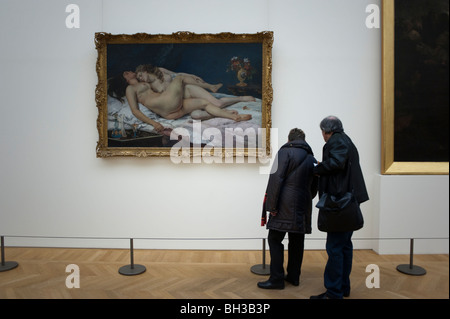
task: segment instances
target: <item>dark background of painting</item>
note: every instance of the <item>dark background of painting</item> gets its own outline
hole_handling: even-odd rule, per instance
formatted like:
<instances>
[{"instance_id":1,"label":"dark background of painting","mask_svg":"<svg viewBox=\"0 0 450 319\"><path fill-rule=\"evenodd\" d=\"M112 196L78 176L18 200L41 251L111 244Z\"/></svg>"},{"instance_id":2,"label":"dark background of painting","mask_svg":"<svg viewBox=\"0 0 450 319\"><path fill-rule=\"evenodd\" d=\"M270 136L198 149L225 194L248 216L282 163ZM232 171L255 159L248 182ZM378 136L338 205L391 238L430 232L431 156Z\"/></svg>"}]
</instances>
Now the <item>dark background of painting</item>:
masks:
<instances>
[{"instance_id":1,"label":"dark background of painting","mask_svg":"<svg viewBox=\"0 0 450 319\"><path fill-rule=\"evenodd\" d=\"M449 53L448 49L449 39L449 0L395 0L395 112L394 161L431 162L449 162Z\"/></svg>"},{"instance_id":2,"label":"dark background of painting","mask_svg":"<svg viewBox=\"0 0 450 319\"><path fill-rule=\"evenodd\" d=\"M219 93L233 94L226 88L239 82L234 72L227 72L230 60L235 56L250 59L251 65L255 70L252 80L247 83L261 87L262 83L262 43L257 43L185 43L181 44L108 44L107 49L107 78L119 75L128 70L134 71L139 64L152 64L176 72L181 72L193 74L212 84L223 83L223 87L219 91ZM260 99L261 96L254 96Z\"/></svg>"}]
</instances>

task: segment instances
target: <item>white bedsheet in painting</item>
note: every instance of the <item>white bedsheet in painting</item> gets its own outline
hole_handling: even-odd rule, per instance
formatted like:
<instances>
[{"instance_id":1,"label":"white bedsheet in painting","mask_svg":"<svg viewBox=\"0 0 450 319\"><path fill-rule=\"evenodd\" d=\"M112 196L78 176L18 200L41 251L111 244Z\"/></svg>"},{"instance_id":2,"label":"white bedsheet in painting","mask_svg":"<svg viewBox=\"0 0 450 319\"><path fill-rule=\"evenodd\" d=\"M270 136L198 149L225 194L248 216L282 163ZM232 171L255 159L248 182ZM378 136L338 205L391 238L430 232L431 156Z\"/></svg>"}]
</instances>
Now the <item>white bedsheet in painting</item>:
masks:
<instances>
[{"instance_id":1,"label":"white bedsheet in painting","mask_svg":"<svg viewBox=\"0 0 450 319\"><path fill-rule=\"evenodd\" d=\"M176 120L168 120L157 115L141 104L139 104L140 110L148 117L158 122L166 128L174 129L180 127L186 129L190 134L190 142L196 144L208 144L215 147L220 147L225 146L225 128L232 129L235 136L235 145L243 145L245 137L245 132L254 132L258 135L258 129L262 127L262 102L260 98L250 102L239 102L225 108L229 110L234 110L242 114L252 114L252 119L248 121L236 122L230 119L222 118L213 118L208 120L198 121L194 121L190 115L186 115ZM108 96L107 108L108 112L108 130L115 129L116 117L123 116L124 126L125 129L132 129L134 124L138 124L136 129L152 133L157 133L152 126L139 120L133 115L125 97L123 104L117 99ZM208 128L216 128L220 130L222 136L222 140L217 140L214 136L210 137L203 136L203 131ZM219 99L223 97L230 97L232 96L220 93L213 93L214 96ZM201 123L201 135L198 131L193 135L193 128L197 129ZM257 135L255 140L258 141Z\"/></svg>"}]
</instances>

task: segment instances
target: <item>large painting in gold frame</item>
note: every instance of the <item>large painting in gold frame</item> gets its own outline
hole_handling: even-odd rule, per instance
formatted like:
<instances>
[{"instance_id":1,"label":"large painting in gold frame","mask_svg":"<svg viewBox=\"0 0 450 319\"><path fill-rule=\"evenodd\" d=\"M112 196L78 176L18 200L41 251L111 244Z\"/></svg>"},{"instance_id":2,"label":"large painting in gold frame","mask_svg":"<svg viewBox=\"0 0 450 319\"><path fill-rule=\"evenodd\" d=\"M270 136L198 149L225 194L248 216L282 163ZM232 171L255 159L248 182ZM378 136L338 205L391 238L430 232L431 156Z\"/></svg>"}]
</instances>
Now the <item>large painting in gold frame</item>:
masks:
<instances>
[{"instance_id":1,"label":"large painting in gold frame","mask_svg":"<svg viewBox=\"0 0 450 319\"><path fill-rule=\"evenodd\" d=\"M190 32L178 32L171 34L153 34L139 33L131 35L123 34L95 33L95 43L98 54L96 68L98 79L96 90L96 103L98 110L97 126L99 137L96 150L97 157L132 156L140 157L157 156L171 156L171 150L177 141L172 139L170 130L178 129L175 119L157 117L146 123L139 121L124 124L124 119L133 118L134 113L130 113L131 106L126 104L128 100L125 89L111 93L114 76L122 80L126 71L135 71L137 65L152 64L170 75L172 82L180 74L187 74L196 80L216 87L202 86L203 90L214 95L214 101L220 100L226 107L219 106L224 110L229 107L228 113L241 115L252 120L236 121L226 117L232 128L227 130L242 135L240 144L236 141L232 148L225 147L229 144L222 143L222 148L204 141L205 133L200 132L201 141L193 141L195 137L190 136L190 157L204 153L205 149L225 157L246 156L258 156L267 157L270 153L271 108L273 94L271 81L273 32L266 31L252 34L221 33L217 34L197 34ZM204 129L201 113L197 114L200 120L189 113L183 117L187 125L193 123L190 133ZM213 124L209 123L207 127L212 134L210 141L218 140L217 134L219 125L222 133L224 124ZM250 139L246 134L257 128L256 146L249 143ZM156 130L150 133L140 129L143 124ZM243 102L231 103L235 97L242 98ZM154 92L161 93L158 88L150 87ZM242 129L232 123L243 123ZM159 123L165 129L156 131ZM139 100L137 109L141 111L142 107ZM191 95L197 92L197 87ZM179 134L178 139L184 138Z\"/></svg>"},{"instance_id":2,"label":"large painting in gold frame","mask_svg":"<svg viewBox=\"0 0 450 319\"><path fill-rule=\"evenodd\" d=\"M383 0L382 19L382 87L382 151L381 166L382 174L399 174L412 175L416 174L421 175L436 175L449 173L449 163L447 157L447 161L397 161L394 156L395 152L395 144L394 139L396 128L395 108L395 83L396 78L395 69L395 43L396 39L395 28L395 23L397 14L394 0ZM448 134L448 126L439 128Z\"/></svg>"}]
</instances>

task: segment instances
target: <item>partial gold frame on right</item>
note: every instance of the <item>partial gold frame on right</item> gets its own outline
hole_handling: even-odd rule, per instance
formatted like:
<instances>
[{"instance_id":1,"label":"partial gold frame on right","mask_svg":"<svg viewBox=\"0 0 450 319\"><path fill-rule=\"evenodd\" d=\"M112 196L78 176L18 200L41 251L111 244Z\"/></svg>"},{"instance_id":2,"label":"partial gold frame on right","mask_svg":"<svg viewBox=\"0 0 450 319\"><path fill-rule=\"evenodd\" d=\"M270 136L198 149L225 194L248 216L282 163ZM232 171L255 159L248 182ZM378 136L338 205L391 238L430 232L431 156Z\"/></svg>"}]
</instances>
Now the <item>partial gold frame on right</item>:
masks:
<instances>
[{"instance_id":1,"label":"partial gold frame on right","mask_svg":"<svg viewBox=\"0 0 450 319\"><path fill-rule=\"evenodd\" d=\"M381 173L387 175L449 175L449 162L394 162L394 100L395 78L394 66L395 60L394 50L395 36L395 0L383 0L382 3L382 124L381 155Z\"/></svg>"}]
</instances>

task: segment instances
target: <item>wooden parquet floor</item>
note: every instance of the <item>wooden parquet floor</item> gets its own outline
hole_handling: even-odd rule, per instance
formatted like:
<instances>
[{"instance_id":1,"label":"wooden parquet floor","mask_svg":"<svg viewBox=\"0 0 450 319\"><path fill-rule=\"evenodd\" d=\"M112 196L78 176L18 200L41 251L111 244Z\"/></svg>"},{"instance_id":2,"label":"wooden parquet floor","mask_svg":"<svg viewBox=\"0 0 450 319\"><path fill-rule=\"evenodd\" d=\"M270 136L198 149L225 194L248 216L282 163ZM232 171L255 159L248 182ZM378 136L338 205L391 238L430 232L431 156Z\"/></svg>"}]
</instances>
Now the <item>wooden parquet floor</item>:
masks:
<instances>
[{"instance_id":1,"label":"wooden parquet floor","mask_svg":"<svg viewBox=\"0 0 450 319\"><path fill-rule=\"evenodd\" d=\"M147 270L142 274L135 276L123 276L118 273L119 268L130 263L129 251L120 249L74 249L52 248L16 248L10 247L5 249L6 261L16 261L20 265L15 269L0 273L0 299L304 299L323 292L323 272L327 258L326 251L305 251L300 286L295 287L287 283L285 290L265 290L257 288L257 282L266 280L268 276L261 276L251 273L250 267L262 263L261 251L197 251L175 250L134 250L134 262L145 266ZM409 255L379 255L369 250L355 250L352 277L352 290L350 299L449 299L449 255L416 255L413 263L426 269L428 274L421 276L411 276L400 273L395 268L400 264L409 264ZM371 273L365 271L368 264L376 264L380 270L380 288L366 288L366 279ZM76 264L80 271L80 288L66 288L66 279L71 273L65 271L68 264Z\"/></svg>"}]
</instances>

